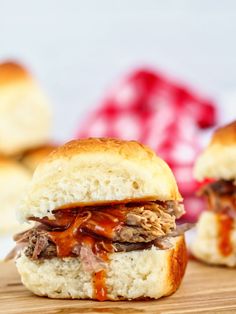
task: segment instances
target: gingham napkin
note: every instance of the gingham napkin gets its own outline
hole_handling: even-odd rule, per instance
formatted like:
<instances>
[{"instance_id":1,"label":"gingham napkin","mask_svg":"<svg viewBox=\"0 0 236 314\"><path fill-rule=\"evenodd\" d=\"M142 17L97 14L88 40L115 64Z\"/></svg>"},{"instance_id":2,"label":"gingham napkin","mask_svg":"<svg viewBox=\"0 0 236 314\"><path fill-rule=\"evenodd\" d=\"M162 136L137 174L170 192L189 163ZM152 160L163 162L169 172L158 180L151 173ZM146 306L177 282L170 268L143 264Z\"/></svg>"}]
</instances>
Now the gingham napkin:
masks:
<instances>
[{"instance_id":1,"label":"gingham napkin","mask_svg":"<svg viewBox=\"0 0 236 314\"><path fill-rule=\"evenodd\" d=\"M201 136L205 129L212 126L216 123L216 109L215 104L197 94L185 87L163 76L148 69L140 69L130 74L111 90L107 97L85 118L77 134L77 138L94 137L114 137L124 139L134 139L148 145L156 151L158 155L164 159L171 167L177 179L180 190L185 199L185 206L187 209L186 219L193 221L196 219L197 215L202 208L202 201L195 197L195 193L197 188L197 183L193 178L192 170L195 159L201 148Z\"/></svg>"}]
</instances>

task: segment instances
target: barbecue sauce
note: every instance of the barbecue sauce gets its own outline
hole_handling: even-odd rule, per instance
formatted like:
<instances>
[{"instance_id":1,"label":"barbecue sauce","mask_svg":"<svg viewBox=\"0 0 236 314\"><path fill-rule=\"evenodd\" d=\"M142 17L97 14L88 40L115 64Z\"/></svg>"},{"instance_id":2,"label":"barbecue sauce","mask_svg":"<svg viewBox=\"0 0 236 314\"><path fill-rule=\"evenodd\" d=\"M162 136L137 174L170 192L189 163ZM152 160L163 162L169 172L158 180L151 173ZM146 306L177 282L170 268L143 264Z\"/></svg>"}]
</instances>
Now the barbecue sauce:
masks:
<instances>
[{"instance_id":1,"label":"barbecue sauce","mask_svg":"<svg viewBox=\"0 0 236 314\"><path fill-rule=\"evenodd\" d=\"M207 201L208 210L215 212L217 218L218 236L218 249L222 256L227 256L231 254L233 250L233 246L231 242L231 232L233 228L234 220L232 213L236 210L236 187L235 183L231 180L208 180L207 184L202 186L200 189L199 194L205 196Z\"/></svg>"},{"instance_id":2,"label":"barbecue sauce","mask_svg":"<svg viewBox=\"0 0 236 314\"><path fill-rule=\"evenodd\" d=\"M105 279L106 281L106 271L104 270L102 270L94 274L93 276L94 288L94 297L100 301L104 301L107 300L107 289Z\"/></svg>"},{"instance_id":3,"label":"barbecue sauce","mask_svg":"<svg viewBox=\"0 0 236 314\"><path fill-rule=\"evenodd\" d=\"M222 213L218 213L217 215L218 229L218 247L220 252L223 256L227 256L231 254L233 249L233 247L231 241L231 231L233 227L233 218L232 218L226 214Z\"/></svg>"},{"instance_id":4,"label":"barbecue sauce","mask_svg":"<svg viewBox=\"0 0 236 314\"><path fill-rule=\"evenodd\" d=\"M112 240L115 231L117 231L125 222L127 211L120 209L115 209L111 210L107 209L103 209L98 211L94 210L89 211L87 210L80 210L75 217L75 215L68 215L67 211L54 214L55 216L54 226L63 226L64 222L66 226L70 226L66 230L49 232L51 240L56 244L58 257L67 257L73 255L73 249L77 246L86 246L92 249L93 253L105 262L109 262L108 252L113 252ZM107 299L106 274L106 270L101 270L93 274L94 298L103 301Z\"/></svg>"}]
</instances>

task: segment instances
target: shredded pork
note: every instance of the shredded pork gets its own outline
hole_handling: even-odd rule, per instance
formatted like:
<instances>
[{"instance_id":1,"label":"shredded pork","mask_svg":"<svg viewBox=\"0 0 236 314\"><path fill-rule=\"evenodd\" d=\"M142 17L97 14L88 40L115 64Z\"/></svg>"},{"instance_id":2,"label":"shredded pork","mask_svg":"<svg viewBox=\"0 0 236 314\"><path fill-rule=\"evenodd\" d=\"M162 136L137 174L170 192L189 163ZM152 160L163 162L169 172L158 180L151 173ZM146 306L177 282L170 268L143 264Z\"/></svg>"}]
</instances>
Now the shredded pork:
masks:
<instances>
[{"instance_id":1,"label":"shredded pork","mask_svg":"<svg viewBox=\"0 0 236 314\"><path fill-rule=\"evenodd\" d=\"M230 216L235 217L236 215L236 185L235 181L231 180L228 181L224 180L218 180L216 181L208 184L204 186L200 189L199 194L205 197L207 201L208 207L208 209L217 212L225 212Z\"/></svg>"},{"instance_id":2,"label":"shredded pork","mask_svg":"<svg viewBox=\"0 0 236 314\"><path fill-rule=\"evenodd\" d=\"M135 250L141 250L150 248L153 245L160 249L167 249L171 247L171 243L169 237L177 236L190 228L189 224L176 226L175 219L184 213L183 206L173 202L147 202L149 203L113 205L113 208L125 212L124 221L115 228L112 233L111 238L106 238L106 235L96 234L96 229L90 229L93 224L91 220L93 216L92 208L85 208L86 217L84 219L85 224L81 223L81 227L85 235L89 235L96 239L95 244L96 251L103 251L108 253L115 252L127 252ZM49 259L58 256L57 244L53 240L50 234L51 231L64 232L69 228L73 227L72 223L80 212L74 209L68 212L68 219L63 216L63 219L50 220L46 217L42 219L31 219L37 221L34 227L15 236L16 248L10 253L9 258L17 254L17 248L24 249L24 254L34 260L43 259ZM79 256L85 270L89 272L96 272L105 268L106 263L93 250L89 245L78 243L72 247L70 256L75 257ZM118 219L113 216L111 207L107 213L103 211L103 215L113 221ZM61 218L60 212L57 216Z\"/></svg>"}]
</instances>

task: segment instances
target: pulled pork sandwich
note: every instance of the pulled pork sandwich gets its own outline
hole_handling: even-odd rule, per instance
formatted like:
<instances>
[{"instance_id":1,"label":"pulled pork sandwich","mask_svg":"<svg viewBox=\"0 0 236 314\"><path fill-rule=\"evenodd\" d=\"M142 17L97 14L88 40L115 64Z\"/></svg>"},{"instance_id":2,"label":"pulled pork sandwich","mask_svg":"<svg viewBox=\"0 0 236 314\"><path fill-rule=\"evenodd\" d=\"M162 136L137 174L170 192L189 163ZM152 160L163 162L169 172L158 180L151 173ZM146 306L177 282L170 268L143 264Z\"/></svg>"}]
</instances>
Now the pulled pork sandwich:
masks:
<instances>
[{"instance_id":1,"label":"pulled pork sandwich","mask_svg":"<svg viewBox=\"0 0 236 314\"><path fill-rule=\"evenodd\" d=\"M187 261L187 255L183 233L186 226L177 226L176 221L184 212L177 186L173 174L165 162L158 157L148 148L134 141L122 141L114 139L90 139L72 141L56 149L39 165L34 174L28 194L19 209L19 215L23 221L35 221L35 226L29 230L15 236L18 249L16 264L23 282L28 289L38 295L56 298L69 298L109 300L148 298L158 298L171 294L176 291L183 277Z\"/></svg>"},{"instance_id":2,"label":"pulled pork sandwich","mask_svg":"<svg viewBox=\"0 0 236 314\"><path fill-rule=\"evenodd\" d=\"M197 227L197 234L191 249L193 254L201 260L210 264L216 264L230 266L236 266L236 121L216 130L209 145L197 161L195 168L195 175L198 180L204 182L199 191L199 195L203 196L206 200L208 210L201 214Z\"/></svg>"}]
</instances>

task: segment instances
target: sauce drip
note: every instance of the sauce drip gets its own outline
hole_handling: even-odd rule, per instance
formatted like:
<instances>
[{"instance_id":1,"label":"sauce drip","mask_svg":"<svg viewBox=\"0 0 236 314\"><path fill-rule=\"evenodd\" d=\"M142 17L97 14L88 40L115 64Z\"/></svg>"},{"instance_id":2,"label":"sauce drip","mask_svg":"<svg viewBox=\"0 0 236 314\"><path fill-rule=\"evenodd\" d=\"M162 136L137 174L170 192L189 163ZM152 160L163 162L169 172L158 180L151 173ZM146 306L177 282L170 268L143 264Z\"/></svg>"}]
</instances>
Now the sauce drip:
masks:
<instances>
[{"instance_id":1,"label":"sauce drip","mask_svg":"<svg viewBox=\"0 0 236 314\"><path fill-rule=\"evenodd\" d=\"M230 237L231 235L231 231L233 227L233 218L232 218L226 214L222 213L218 213L217 215L218 227L218 247L220 251L223 256L227 256L231 254L233 249L233 248Z\"/></svg>"},{"instance_id":2,"label":"sauce drip","mask_svg":"<svg viewBox=\"0 0 236 314\"><path fill-rule=\"evenodd\" d=\"M59 231L50 231L49 234L52 241L56 244L57 250L57 256L62 257L72 256L74 250L77 246L78 250L82 246L86 246L92 249L93 253L105 262L109 262L109 257L107 252L113 252L112 240L115 231L117 231L125 222L127 211L120 209L111 209L113 210L108 209L102 209L98 211L85 209L79 211L75 216L72 212L68 215L69 211L67 210L56 213L54 221L44 220L44 223L49 225L57 229L59 226L67 229ZM107 299L106 274L106 270L101 270L93 274L94 296L98 300L103 301Z\"/></svg>"},{"instance_id":3,"label":"sauce drip","mask_svg":"<svg viewBox=\"0 0 236 314\"><path fill-rule=\"evenodd\" d=\"M102 270L94 274L93 278L94 284L94 297L100 301L104 301L107 300L107 289L105 280L106 278L106 274L105 270Z\"/></svg>"}]
</instances>

